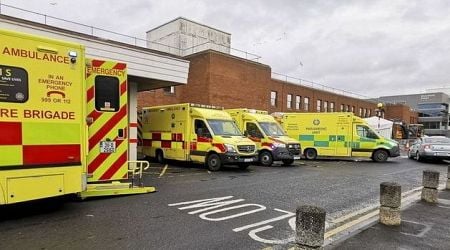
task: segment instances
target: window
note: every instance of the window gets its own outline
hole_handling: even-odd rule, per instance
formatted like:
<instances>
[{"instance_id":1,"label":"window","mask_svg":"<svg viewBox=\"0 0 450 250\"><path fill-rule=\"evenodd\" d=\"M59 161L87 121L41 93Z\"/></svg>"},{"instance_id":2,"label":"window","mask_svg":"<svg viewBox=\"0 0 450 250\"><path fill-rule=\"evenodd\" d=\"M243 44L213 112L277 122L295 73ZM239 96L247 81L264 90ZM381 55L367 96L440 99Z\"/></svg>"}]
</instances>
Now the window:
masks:
<instances>
[{"instance_id":1,"label":"window","mask_svg":"<svg viewBox=\"0 0 450 250\"><path fill-rule=\"evenodd\" d=\"M304 97L304 102L303 106L305 111L309 111L309 98L308 97Z\"/></svg>"},{"instance_id":2,"label":"window","mask_svg":"<svg viewBox=\"0 0 450 250\"><path fill-rule=\"evenodd\" d=\"M328 101L324 101L323 104L323 110L324 112L328 112Z\"/></svg>"},{"instance_id":3,"label":"window","mask_svg":"<svg viewBox=\"0 0 450 250\"><path fill-rule=\"evenodd\" d=\"M369 117L367 115L367 108L364 108L363 112L363 116L365 117Z\"/></svg>"},{"instance_id":4,"label":"window","mask_svg":"<svg viewBox=\"0 0 450 250\"><path fill-rule=\"evenodd\" d=\"M352 106L351 108L351 112L354 113L355 113L355 106Z\"/></svg>"},{"instance_id":5,"label":"window","mask_svg":"<svg viewBox=\"0 0 450 250\"><path fill-rule=\"evenodd\" d=\"M363 116L363 111L361 110L363 110L360 106L359 111L359 116L362 117L363 117L362 114Z\"/></svg>"},{"instance_id":6,"label":"window","mask_svg":"<svg viewBox=\"0 0 450 250\"><path fill-rule=\"evenodd\" d=\"M317 104L316 109L317 112L321 112L321 108L322 102L319 98L319 100L317 100Z\"/></svg>"},{"instance_id":7,"label":"window","mask_svg":"<svg viewBox=\"0 0 450 250\"><path fill-rule=\"evenodd\" d=\"M212 138L212 137L204 121L196 119L195 122L195 132L198 137L201 137Z\"/></svg>"},{"instance_id":8,"label":"window","mask_svg":"<svg viewBox=\"0 0 450 250\"><path fill-rule=\"evenodd\" d=\"M175 94L175 86L170 86L168 87L164 87L163 89L164 93L169 94Z\"/></svg>"},{"instance_id":9,"label":"window","mask_svg":"<svg viewBox=\"0 0 450 250\"><path fill-rule=\"evenodd\" d=\"M344 104L341 104L340 107L340 111L343 112L344 112Z\"/></svg>"},{"instance_id":10,"label":"window","mask_svg":"<svg viewBox=\"0 0 450 250\"><path fill-rule=\"evenodd\" d=\"M99 111L108 112L118 112L120 104L119 100L119 79L115 77L99 75L95 77L95 109Z\"/></svg>"},{"instance_id":11,"label":"window","mask_svg":"<svg viewBox=\"0 0 450 250\"><path fill-rule=\"evenodd\" d=\"M335 103L334 102L330 102L330 112L335 112Z\"/></svg>"},{"instance_id":12,"label":"window","mask_svg":"<svg viewBox=\"0 0 450 250\"><path fill-rule=\"evenodd\" d=\"M277 92L275 91L271 91L270 96L270 102L271 106L276 106L277 100Z\"/></svg>"},{"instance_id":13,"label":"window","mask_svg":"<svg viewBox=\"0 0 450 250\"><path fill-rule=\"evenodd\" d=\"M350 105L347 105L346 108L345 112L346 110L346 112L350 112Z\"/></svg>"},{"instance_id":14,"label":"window","mask_svg":"<svg viewBox=\"0 0 450 250\"><path fill-rule=\"evenodd\" d=\"M287 108L290 109L292 108L292 94L288 94L287 97L287 102L286 105L287 103Z\"/></svg>"},{"instance_id":15,"label":"window","mask_svg":"<svg viewBox=\"0 0 450 250\"><path fill-rule=\"evenodd\" d=\"M248 122L247 124L246 122L246 132L250 137L251 138L255 138L259 139L264 137L260 130L255 123Z\"/></svg>"},{"instance_id":16,"label":"window","mask_svg":"<svg viewBox=\"0 0 450 250\"><path fill-rule=\"evenodd\" d=\"M372 131L369 127L361 125L356 125L356 131L358 136L373 139L379 139L379 138L376 134L376 133Z\"/></svg>"},{"instance_id":17,"label":"window","mask_svg":"<svg viewBox=\"0 0 450 250\"><path fill-rule=\"evenodd\" d=\"M299 110L301 107L301 96L298 96L297 94L295 101L295 109Z\"/></svg>"},{"instance_id":18,"label":"window","mask_svg":"<svg viewBox=\"0 0 450 250\"><path fill-rule=\"evenodd\" d=\"M368 117L372 116L371 115L371 109L368 109Z\"/></svg>"},{"instance_id":19,"label":"window","mask_svg":"<svg viewBox=\"0 0 450 250\"><path fill-rule=\"evenodd\" d=\"M7 66L0 65L0 79L2 84L0 84L0 102L4 102L23 103L28 100L28 73L24 69L15 67ZM51 99L47 96L42 99ZM48 95L53 92L50 91L46 93Z\"/></svg>"}]
</instances>

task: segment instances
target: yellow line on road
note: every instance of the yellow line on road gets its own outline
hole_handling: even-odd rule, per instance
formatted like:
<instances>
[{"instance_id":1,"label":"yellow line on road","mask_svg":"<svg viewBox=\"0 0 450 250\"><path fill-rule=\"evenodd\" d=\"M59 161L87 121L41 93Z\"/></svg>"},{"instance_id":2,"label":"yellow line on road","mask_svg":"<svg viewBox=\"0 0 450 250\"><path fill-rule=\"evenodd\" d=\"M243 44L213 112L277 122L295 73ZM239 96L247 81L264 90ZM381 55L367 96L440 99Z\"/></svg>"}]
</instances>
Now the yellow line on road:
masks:
<instances>
[{"instance_id":1,"label":"yellow line on road","mask_svg":"<svg viewBox=\"0 0 450 250\"><path fill-rule=\"evenodd\" d=\"M168 164L166 164L162 170L158 178L162 177L165 173L168 168Z\"/></svg>"},{"instance_id":2,"label":"yellow line on road","mask_svg":"<svg viewBox=\"0 0 450 250\"><path fill-rule=\"evenodd\" d=\"M325 237L326 239L335 235L357 224L377 215L378 215L379 211L377 210L376 210L357 219L334 229L325 233Z\"/></svg>"}]
</instances>

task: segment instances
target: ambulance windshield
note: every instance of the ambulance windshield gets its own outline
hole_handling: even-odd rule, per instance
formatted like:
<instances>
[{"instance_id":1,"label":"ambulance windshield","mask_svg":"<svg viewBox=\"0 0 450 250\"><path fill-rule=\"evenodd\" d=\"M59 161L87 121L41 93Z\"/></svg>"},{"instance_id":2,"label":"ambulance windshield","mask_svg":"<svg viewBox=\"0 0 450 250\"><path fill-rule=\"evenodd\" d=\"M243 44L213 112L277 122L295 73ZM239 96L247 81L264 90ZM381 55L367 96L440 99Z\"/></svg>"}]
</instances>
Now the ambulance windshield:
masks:
<instances>
[{"instance_id":1,"label":"ambulance windshield","mask_svg":"<svg viewBox=\"0 0 450 250\"><path fill-rule=\"evenodd\" d=\"M259 124L267 136L284 136L285 134L281 127L280 127L278 123L272 122L259 122Z\"/></svg>"},{"instance_id":2,"label":"ambulance windshield","mask_svg":"<svg viewBox=\"0 0 450 250\"><path fill-rule=\"evenodd\" d=\"M210 127L213 131L214 135L227 136L242 136L242 134L234 122L235 121L227 120L216 120L208 119L207 121Z\"/></svg>"}]
</instances>

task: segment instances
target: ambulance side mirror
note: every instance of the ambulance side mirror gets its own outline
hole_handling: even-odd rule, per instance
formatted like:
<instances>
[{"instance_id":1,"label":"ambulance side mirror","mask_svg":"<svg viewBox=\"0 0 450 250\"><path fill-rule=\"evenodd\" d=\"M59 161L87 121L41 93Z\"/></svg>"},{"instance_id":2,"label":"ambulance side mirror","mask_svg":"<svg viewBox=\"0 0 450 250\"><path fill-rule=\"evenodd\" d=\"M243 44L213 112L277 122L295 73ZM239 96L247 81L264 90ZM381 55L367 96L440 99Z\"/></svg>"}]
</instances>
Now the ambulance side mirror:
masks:
<instances>
[{"instance_id":1,"label":"ambulance side mirror","mask_svg":"<svg viewBox=\"0 0 450 250\"><path fill-rule=\"evenodd\" d=\"M247 130L245 130L243 134L244 134L244 136L248 137L248 135L249 135Z\"/></svg>"}]
</instances>

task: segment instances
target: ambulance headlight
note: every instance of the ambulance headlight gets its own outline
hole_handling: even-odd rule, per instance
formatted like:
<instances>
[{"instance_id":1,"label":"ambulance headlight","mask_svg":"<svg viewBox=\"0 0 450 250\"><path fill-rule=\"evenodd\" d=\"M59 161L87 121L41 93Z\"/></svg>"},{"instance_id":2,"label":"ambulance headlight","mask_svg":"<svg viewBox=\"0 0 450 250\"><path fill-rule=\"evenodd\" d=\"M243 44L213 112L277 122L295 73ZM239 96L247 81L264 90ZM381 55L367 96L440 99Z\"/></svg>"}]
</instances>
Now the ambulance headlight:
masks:
<instances>
[{"instance_id":1,"label":"ambulance headlight","mask_svg":"<svg viewBox=\"0 0 450 250\"><path fill-rule=\"evenodd\" d=\"M286 148L286 144L282 143L275 142L272 144L274 148Z\"/></svg>"},{"instance_id":2,"label":"ambulance headlight","mask_svg":"<svg viewBox=\"0 0 450 250\"><path fill-rule=\"evenodd\" d=\"M233 145L229 144L224 144L225 148L226 148L227 152L235 153L236 151L236 150Z\"/></svg>"}]
</instances>

